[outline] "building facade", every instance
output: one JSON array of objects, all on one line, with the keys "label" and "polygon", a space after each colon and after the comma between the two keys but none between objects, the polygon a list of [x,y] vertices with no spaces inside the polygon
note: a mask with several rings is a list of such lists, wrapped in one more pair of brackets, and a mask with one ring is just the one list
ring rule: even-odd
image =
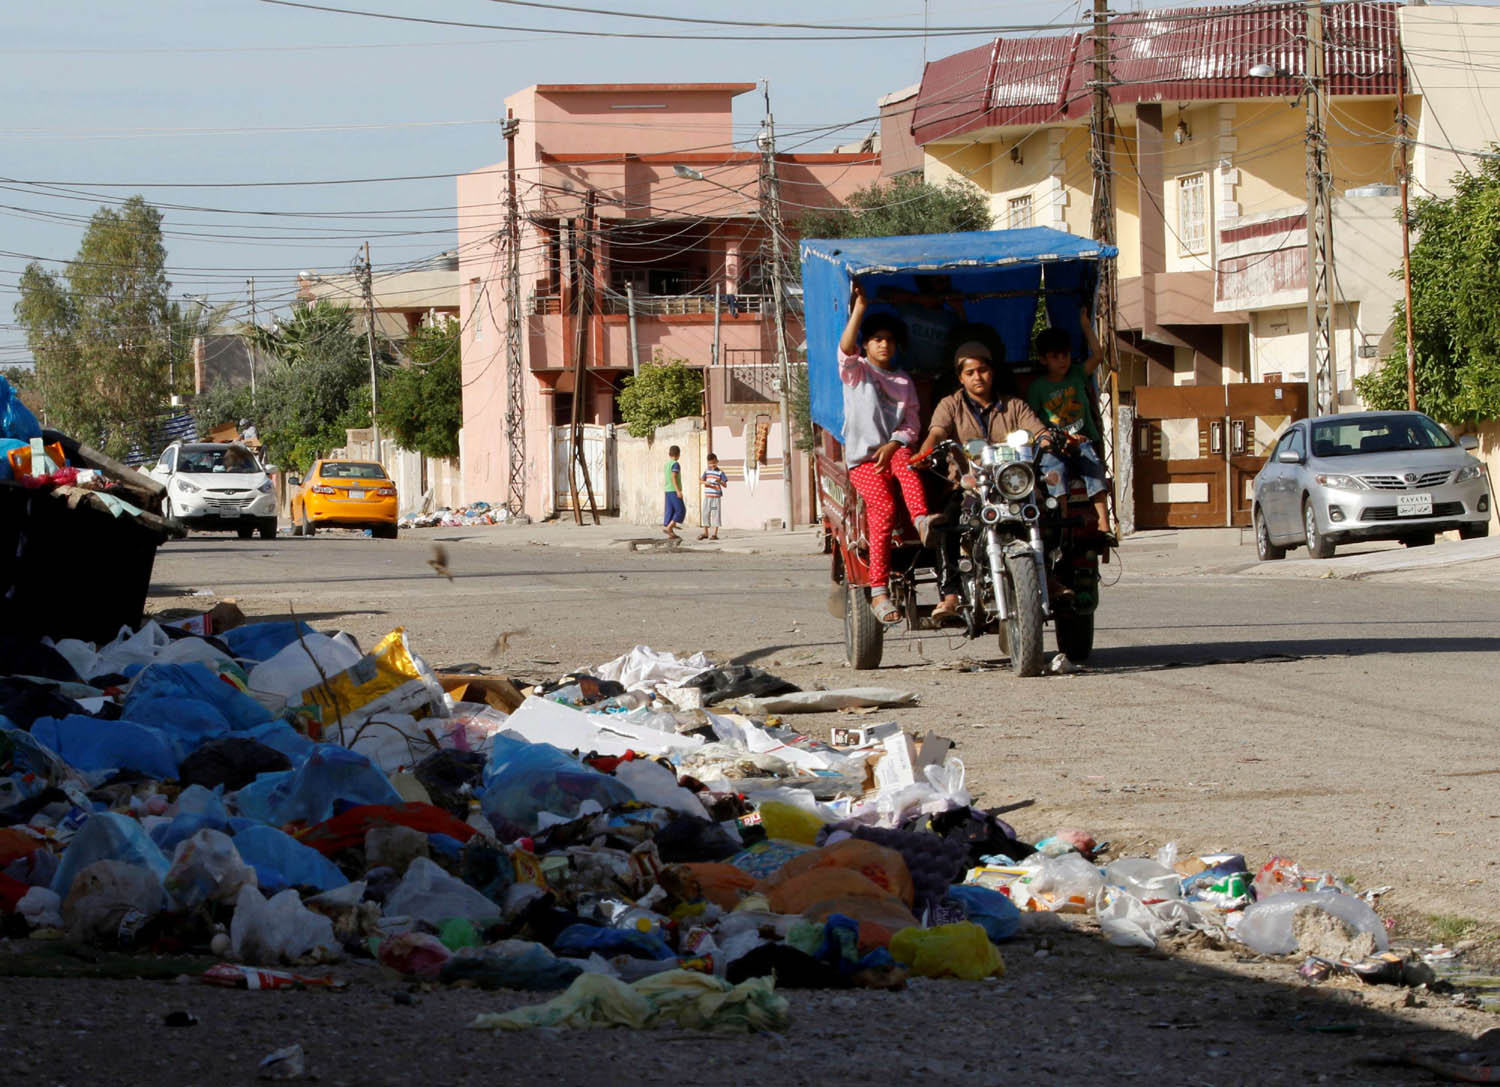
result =
[{"label": "building facade", "polygon": [[[732,479],[724,502],[726,526],[759,528],[782,517],[784,466],[770,281],[772,241],[762,198],[769,162],[756,148],[754,127],[737,139],[732,104],[754,83],[536,85],[506,99],[507,113],[517,122],[514,156],[519,223],[524,506],[535,519],[569,506],[574,479],[568,470],[568,437],[576,396],[591,446],[591,484],[600,507],[619,508],[607,430],[620,419],[616,401],[623,379],[654,361],[680,360],[704,373],[707,392],[702,414],[711,447]],[[464,382],[463,485],[466,500],[507,501],[511,469],[507,422],[506,200],[509,165],[503,161],[458,178],[459,271]],[[804,211],[828,208],[880,176],[877,155],[859,153],[774,155],[783,218],[790,229]],[[811,519],[808,465],[798,454],[791,465],[796,521]],[[785,332],[793,359],[803,334],[793,306]],[[702,465],[683,464],[692,488]]]}]

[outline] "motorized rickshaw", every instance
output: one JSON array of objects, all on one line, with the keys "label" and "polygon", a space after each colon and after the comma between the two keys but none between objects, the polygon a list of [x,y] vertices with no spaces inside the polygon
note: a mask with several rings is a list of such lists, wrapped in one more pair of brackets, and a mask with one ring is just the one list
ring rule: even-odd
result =
[{"label": "motorized rickshaw", "polygon": [[[1117,255],[1111,246],[1053,229],[1038,227],[1000,231],[801,242],[810,399],[820,511],[832,559],[834,614],[843,613],[847,659],[854,668],[878,667],[885,629],[870,609],[867,531],[862,500],[850,482],[842,454],[843,396],[836,355],[856,278],[874,310],[893,309],[908,328],[904,365],[923,394],[924,423],[938,397],[953,387],[951,356],[959,342],[978,339],[991,348],[998,389],[1023,395],[1031,341],[1041,306],[1047,323],[1070,331],[1076,359],[1084,356],[1079,307],[1093,308],[1101,262]],[[1007,477],[1021,489],[967,495],[961,524],[948,529],[964,532],[962,616],[970,638],[996,631],[1015,672],[1027,676],[1042,672],[1041,626],[1052,623],[1060,652],[1077,661],[1090,655],[1098,596],[1101,526],[1083,522],[1084,503],[1059,504],[1039,485],[1033,445],[982,443],[966,453],[998,473],[1012,464],[1029,464],[1031,487],[1015,467]],[[919,586],[936,582],[934,552],[924,546],[899,508],[892,527],[890,594],[909,630],[924,626],[932,607],[918,603]]]}]

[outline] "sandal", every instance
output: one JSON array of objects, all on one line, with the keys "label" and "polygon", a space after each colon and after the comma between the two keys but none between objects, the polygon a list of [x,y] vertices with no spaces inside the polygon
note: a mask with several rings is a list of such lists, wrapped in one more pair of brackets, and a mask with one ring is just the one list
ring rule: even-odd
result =
[{"label": "sandal", "polygon": [[897,623],[901,617],[900,612],[887,593],[882,592],[877,595],[871,594],[870,605],[877,621],[888,626]]},{"label": "sandal", "polygon": [[959,596],[954,595],[944,596],[941,601],[933,610],[930,615],[931,622],[935,626],[942,626],[951,621],[959,618]]}]

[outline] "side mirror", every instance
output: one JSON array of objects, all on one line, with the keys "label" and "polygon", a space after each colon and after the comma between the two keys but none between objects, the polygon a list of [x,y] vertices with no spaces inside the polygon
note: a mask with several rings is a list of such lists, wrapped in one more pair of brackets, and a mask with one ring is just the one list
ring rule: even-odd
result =
[{"label": "side mirror", "polygon": [[263,469],[267,475],[276,475],[279,471],[279,467],[275,465],[265,465]]},{"label": "side mirror", "polygon": [[1288,449],[1280,452],[1277,456],[1277,461],[1281,463],[1296,464],[1301,464],[1303,460],[1302,456],[1295,451]]},{"label": "side mirror", "polygon": [[299,486],[302,481],[300,476],[296,474],[290,474],[287,479],[288,484],[292,486]]},{"label": "side mirror", "polygon": [[1465,434],[1458,439],[1458,443],[1464,450],[1473,451],[1479,447],[1479,443],[1477,437],[1471,434]]}]

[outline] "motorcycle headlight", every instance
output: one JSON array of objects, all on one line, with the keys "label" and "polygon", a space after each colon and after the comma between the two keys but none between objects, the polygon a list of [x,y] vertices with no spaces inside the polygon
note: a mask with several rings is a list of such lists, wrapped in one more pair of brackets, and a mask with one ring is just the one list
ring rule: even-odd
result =
[{"label": "motorcycle headlight", "polygon": [[1463,482],[1472,479],[1479,478],[1484,474],[1484,469],[1483,465],[1475,464],[1460,468],[1454,478],[1455,483]]},{"label": "motorcycle headlight", "polygon": [[1364,483],[1357,477],[1345,474],[1319,474],[1314,477],[1319,485],[1341,490],[1366,490]]},{"label": "motorcycle headlight", "polygon": [[197,493],[201,488],[179,477],[176,481],[178,489],[185,493]]},{"label": "motorcycle headlight", "polygon": [[1001,493],[1008,499],[1015,500],[1029,495],[1035,488],[1035,477],[1031,465],[1019,462],[1008,465],[999,472],[997,481]]}]

